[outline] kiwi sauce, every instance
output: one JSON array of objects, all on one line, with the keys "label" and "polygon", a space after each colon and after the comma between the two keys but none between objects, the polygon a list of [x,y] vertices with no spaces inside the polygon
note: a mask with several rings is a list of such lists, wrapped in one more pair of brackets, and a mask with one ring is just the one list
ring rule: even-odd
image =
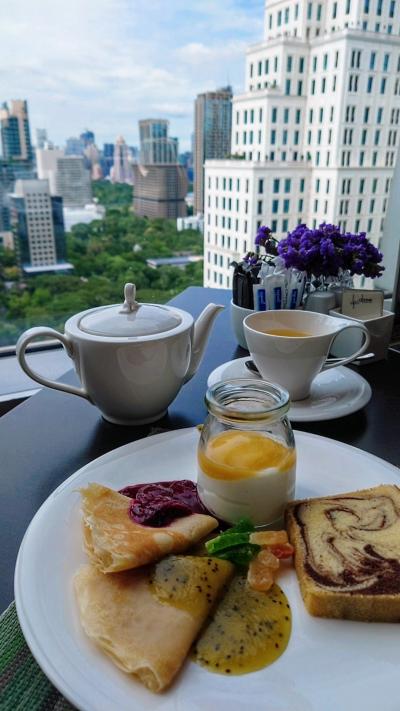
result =
[{"label": "kiwi sauce", "polygon": [[274,662],[286,649],[291,631],[291,615],[289,603],[281,588],[276,584],[267,592],[258,592],[250,588],[244,575],[236,575],[232,581],[227,592],[217,607],[211,620],[198,639],[192,654],[194,661],[212,672],[229,675],[238,675],[256,671]]}]

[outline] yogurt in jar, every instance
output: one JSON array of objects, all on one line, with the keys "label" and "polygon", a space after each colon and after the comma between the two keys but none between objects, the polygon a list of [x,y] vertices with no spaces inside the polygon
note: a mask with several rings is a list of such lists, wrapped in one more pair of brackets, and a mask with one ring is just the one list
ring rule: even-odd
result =
[{"label": "yogurt in jar", "polygon": [[213,436],[207,442],[203,448],[200,444],[198,455],[198,491],[203,504],[217,517],[230,523],[235,523],[242,517],[249,517],[255,526],[265,526],[280,522],[287,502],[294,498],[296,462],[295,447],[291,448],[279,440],[263,432],[251,430],[230,429]]}]

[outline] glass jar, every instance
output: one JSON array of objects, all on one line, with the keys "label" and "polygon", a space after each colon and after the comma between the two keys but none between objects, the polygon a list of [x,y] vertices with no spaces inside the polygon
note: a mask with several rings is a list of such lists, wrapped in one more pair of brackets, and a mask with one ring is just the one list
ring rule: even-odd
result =
[{"label": "glass jar", "polygon": [[294,498],[296,462],[296,456],[294,436],[287,414],[290,405],[288,392],[277,385],[252,379],[237,379],[216,384],[207,390],[205,399],[209,413],[202,430],[198,448],[198,492],[203,503],[217,518],[230,523],[236,523],[241,517],[249,517],[256,527],[281,526],[285,507],[288,501]]}]

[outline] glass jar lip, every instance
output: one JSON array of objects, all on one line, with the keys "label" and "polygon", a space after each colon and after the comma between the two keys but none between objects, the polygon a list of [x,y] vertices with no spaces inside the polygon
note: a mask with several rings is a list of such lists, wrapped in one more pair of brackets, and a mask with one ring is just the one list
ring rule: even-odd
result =
[{"label": "glass jar lip", "polygon": [[[290,397],[288,392],[279,385],[262,380],[241,378],[222,381],[211,386],[206,390],[205,401],[210,413],[221,419],[245,422],[274,421],[283,417],[290,408]],[[250,409],[243,409],[230,405],[234,402],[249,400],[249,393],[252,393],[253,407]],[[259,407],[253,405],[258,401]],[[271,399],[267,403],[267,397]]]}]

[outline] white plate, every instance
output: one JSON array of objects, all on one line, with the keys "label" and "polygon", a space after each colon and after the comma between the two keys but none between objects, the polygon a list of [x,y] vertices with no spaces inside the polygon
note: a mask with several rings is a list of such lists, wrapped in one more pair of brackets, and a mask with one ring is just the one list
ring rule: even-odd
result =
[{"label": "white plate", "polygon": [[[289,412],[289,419],[294,422],[309,422],[335,419],[356,412],[368,403],[372,394],[371,388],[367,381],[359,374],[343,366],[339,366],[319,374],[312,383],[310,395],[306,400],[292,402]],[[257,375],[253,374],[244,364],[249,358],[244,357],[227,362],[218,367],[209,375],[207,383],[208,387],[220,381],[236,378],[251,378],[258,379]]]},{"label": "white plate", "polygon": [[[289,570],[280,576],[279,582],[290,600],[293,617],[293,631],[287,650],[274,664],[256,673],[229,678],[211,673],[189,661],[170,690],[162,695],[154,695],[133,678],[120,671],[85,636],[80,627],[73,591],[72,577],[83,560],[78,488],[93,481],[118,488],[129,483],[195,477],[198,430],[192,428],[154,436],[119,448],[87,465],[62,484],[44,503],[30,525],[22,543],[16,567],[15,592],[18,615],[26,640],[42,669],[62,693],[81,711],[213,711],[217,709],[233,711],[370,711],[399,711],[398,690],[399,626],[395,624],[374,624],[317,619],[308,615],[301,599],[294,570]],[[382,483],[399,483],[399,469],[362,451],[322,437],[298,432],[296,436],[298,451],[297,497],[339,493]]]}]

